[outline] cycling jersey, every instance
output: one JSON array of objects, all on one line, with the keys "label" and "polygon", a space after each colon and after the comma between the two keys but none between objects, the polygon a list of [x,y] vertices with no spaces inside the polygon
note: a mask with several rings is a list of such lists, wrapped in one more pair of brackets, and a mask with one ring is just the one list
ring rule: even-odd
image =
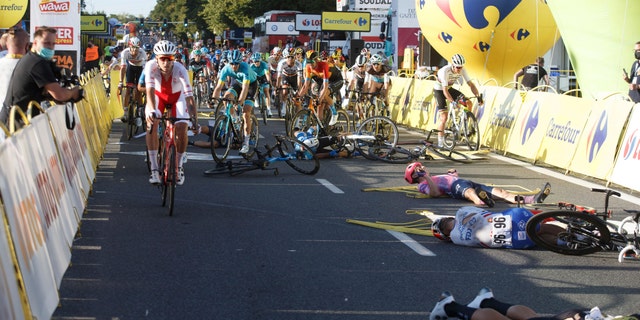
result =
[{"label": "cycling jersey", "polygon": [[384,64],[380,65],[382,66],[379,71],[376,71],[373,65],[369,64],[367,68],[366,67],[366,72],[370,77],[371,80],[378,83],[385,83],[385,84],[389,82],[388,72],[391,70],[389,66]]},{"label": "cycling jersey", "polygon": [[250,66],[251,69],[256,73],[257,77],[261,77],[265,76],[267,71],[269,70],[269,66],[266,62],[262,61],[260,61],[260,64],[256,66],[256,64],[255,63],[251,63]]},{"label": "cycling jersey", "polygon": [[125,48],[120,55],[120,61],[121,59],[120,65],[124,67],[128,65],[132,66],[136,66],[143,67],[147,60],[147,54],[143,49],[139,48],[137,54],[134,56],[131,52],[130,48]]},{"label": "cycling jersey", "polygon": [[502,248],[523,249],[533,247],[534,243],[529,239],[526,233],[526,226],[527,222],[533,215],[529,210],[522,208],[511,208],[499,213],[493,213],[481,208],[471,206],[467,206],[459,209],[456,214],[455,219],[455,224],[450,233],[450,237],[453,243],[466,246],[492,248]]},{"label": "cycling jersey", "polygon": [[195,74],[196,74],[204,69],[207,65],[207,61],[206,61],[203,59],[199,60],[201,61],[196,61],[195,59],[191,59],[189,63],[189,69]]},{"label": "cycling jersey", "polygon": [[457,82],[461,84],[459,79],[463,79],[465,83],[471,81],[465,69],[463,68],[460,73],[456,73],[452,71],[453,65],[447,65],[440,69],[437,73],[437,81],[434,85],[434,90],[442,90],[451,86]]},{"label": "cycling jersey", "polygon": [[489,194],[491,194],[493,188],[485,185],[473,182],[474,181],[459,178],[456,172],[455,174],[435,175],[430,177],[437,186],[438,190],[436,192],[432,193],[429,185],[427,181],[421,182],[418,186],[419,191],[425,194],[431,194],[437,196],[447,195],[456,199],[466,199],[464,195],[465,191],[470,188],[478,188],[483,190]]},{"label": "cycling jersey", "polygon": [[292,86],[297,89],[298,81],[297,82],[298,77],[302,77],[302,73],[303,69],[302,64],[299,62],[294,60],[292,65],[288,63],[287,59],[282,59],[278,65],[277,74],[284,77],[282,84],[287,84]]},{"label": "cycling jersey", "polygon": [[276,72],[278,65],[281,60],[281,58],[276,55],[270,55],[268,59],[269,67],[271,72]]},{"label": "cycling jersey", "polygon": [[219,73],[219,77],[218,84],[226,83],[228,78],[234,81],[229,90],[232,90],[234,95],[239,98],[242,90],[242,85],[245,83],[250,83],[249,90],[246,97],[245,103],[249,105],[253,105],[253,101],[252,99],[255,95],[257,87],[257,75],[246,62],[240,62],[237,71],[234,71],[231,64],[226,64]]},{"label": "cycling jersey", "polygon": [[179,118],[190,118],[187,107],[186,98],[193,96],[192,88],[190,84],[188,72],[186,68],[181,64],[177,63],[173,64],[172,74],[168,79],[164,80],[156,60],[152,60],[147,63],[144,70],[146,88],[155,88],[156,106],[163,114],[166,104],[175,105],[172,109],[172,116]]}]

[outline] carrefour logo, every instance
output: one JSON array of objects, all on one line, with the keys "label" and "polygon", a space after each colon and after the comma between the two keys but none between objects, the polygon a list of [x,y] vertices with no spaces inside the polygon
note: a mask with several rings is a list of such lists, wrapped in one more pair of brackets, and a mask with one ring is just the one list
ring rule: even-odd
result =
[{"label": "carrefour logo", "polygon": [[524,117],[520,126],[521,138],[521,144],[524,145],[532,135],[537,127],[539,118],[539,110],[538,101],[536,101],[527,114],[525,118]]},{"label": "carrefour logo", "polygon": [[577,128],[572,127],[573,124],[569,121],[565,124],[559,124],[555,123],[555,118],[551,118],[547,131],[546,136],[551,139],[563,142],[567,142],[571,144],[575,144],[580,136],[581,130]]},{"label": "carrefour logo", "polygon": [[587,158],[589,163],[591,163],[597,155],[607,138],[608,120],[608,114],[604,109],[598,121],[591,129],[588,135],[587,142]]},{"label": "carrefour logo", "polygon": [[359,18],[355,20],[354,19],[354,23],[358,25],[359,26],[361,26],[366,25],[367,21],[367,20],[361,17]]},{"label": "carrefour logo", "polygon": [[64,12],[68,12],[70,8],[70,2],[60,2],[48,0],[42,0],[39,5],[40,11],[44,13],[51,12],[60,13]]},{"label": "carrefour logo", "polygon": [[638,139],[639,134],[637,127],[628,138],[624,141],[623,145],[622,154],[622,158],[625,160],[640,160],[640,150],[637,150],[640,148]]}]

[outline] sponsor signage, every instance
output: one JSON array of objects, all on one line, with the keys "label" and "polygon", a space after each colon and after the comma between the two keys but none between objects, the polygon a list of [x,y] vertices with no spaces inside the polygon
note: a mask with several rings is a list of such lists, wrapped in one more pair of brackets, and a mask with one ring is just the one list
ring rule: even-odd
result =
[{"label": "sponsor signage", "polygon": [[295,22],[266,22],[266,35],[285,35],[296,36],[300,34],[295,27]]},{"label": "sponsor signage", "polygon": [[295,30],[300,31],[313,31],[317,32],[322,30],[322,26],[321,15],[309,14],[296,14],[295,26]]},{"label": "sponsor signage", "polygon": [[0,28],[4,28],[3,29],[12,27],[18,23],[23,17],[26,11],[28,4],[28,0],[0,0],[0,17],[3,17],[0,20]]},{"label": "sponsor signage", "polygon": [[[31,2],[30,9],[30,33],[32,38],[37,29],[43,26],[47,26],[55,28],[57,32],[56,36],[55,55],[58,66],[69,69],[73,74],[79,74],[80,68],[79,58],[81,57],[80,48],[81,23],[80,8],[80,0],[43,0]],[[100,15],[102,27],[106,30],[106,19]]]},{"label": "sponsor signage", "polygon": [[77,57],[77,51],[60,50],[56,50],[54,58],[56,61],[56,65],[61,68],[68,69],[67,74],[69,74],[69,70],[71,73],[75,73]]},{"label": "sponsor signage", "polygon": [[364,32],[369,32],[371,29],[371,12],[339,12],[322,12],[322,31],[341,31]]},{"label": "sponsor signage", "polygon": [[107,32],[107,21],[106,16],[102,15],[82,15],[80,20],[81,26],[81,32]]}]

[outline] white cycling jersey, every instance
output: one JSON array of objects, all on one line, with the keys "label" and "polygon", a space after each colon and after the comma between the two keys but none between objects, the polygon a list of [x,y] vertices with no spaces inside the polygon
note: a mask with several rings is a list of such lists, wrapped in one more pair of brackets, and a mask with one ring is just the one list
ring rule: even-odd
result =
[{"label": "white cycling jersey", "polygon": [[140,67],[144,66],[147,60],[147,54],[143,49],[139,48],[137,53],[135,56],[131,53],[130,48],[126,48],[121,52],[120,57],[120,65],[123,66],[127,65],[136,66],[140,66]]},{"label": "white cycling jersey", "polygon": [[156,60],[150,60],[145,66],[144,70],[145,80],[145,84],[147,88],[154,88],[156,97],[156,107],[163,112],[165,104],[175,104],[175,117],[180,118],[190,118],[187,107],[186,98],[193,96],[192,88],[190,84],[189,75],[187,70],[181,63],[173,63],[172,76],[165,81],[162,76]]},{"label": "white cycling jersey", "polygon": [[281,59],[279,63],[278,64],[277,70],[277,74],[285,77],[302,76],[302,72],[303,70],[302,65],[299,61],[295,61],[293,65],[289,65],[287,59]]},{"label": "white cycling jersey", "polygon": [[453,66],[449,64],[437,71],[437,81],[434,85],[434,90],[443,90],[451,86],[457,82],[460,84],[464,84],[460,82],[461,78],[465,83],[471,81],[465,69],[463,68],[460,73],[456,73],[452,71]]}]

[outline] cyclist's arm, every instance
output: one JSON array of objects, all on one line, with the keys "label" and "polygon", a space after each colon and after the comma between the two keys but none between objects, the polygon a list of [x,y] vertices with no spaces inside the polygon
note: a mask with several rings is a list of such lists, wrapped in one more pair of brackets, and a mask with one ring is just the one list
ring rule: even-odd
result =
[{"label": "cyclist's arm", "polygon": [[474,83],[472,81],[468,81],[467,83],[469,86],[471,90],[476,97],[478,97],[478,102],[479,104],[483,104],[483,101],[481,101],[480,95],[478,90]]}]

